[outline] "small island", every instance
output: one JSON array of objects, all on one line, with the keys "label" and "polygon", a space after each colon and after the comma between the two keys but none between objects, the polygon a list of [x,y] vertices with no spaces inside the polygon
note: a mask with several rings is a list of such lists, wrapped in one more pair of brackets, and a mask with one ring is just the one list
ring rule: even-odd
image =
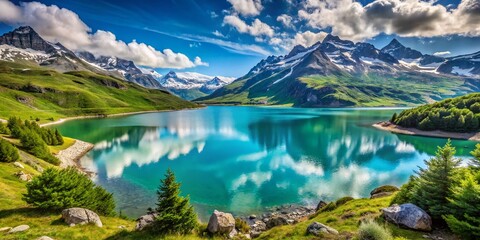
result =
[{"label": "small island", "polygon": [[376,128],[400,134],[412,135],[469,140],[474,141],[480,141],[480,93],[475,93],[463,96],[449,99],[431,104],[423,105],[419,107],[402,111],[399,115],[395,113],[389,121],[380,122],[373,125]]}]

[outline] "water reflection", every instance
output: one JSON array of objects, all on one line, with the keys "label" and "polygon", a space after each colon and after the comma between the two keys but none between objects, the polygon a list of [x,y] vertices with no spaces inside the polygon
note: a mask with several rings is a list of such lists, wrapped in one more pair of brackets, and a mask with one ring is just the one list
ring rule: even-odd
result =
[{"label": "water reflection", "polygon": [[[155,202],[155,189],[166,168],[172,168],[182,183],[182,192],[189,195],[201,217],[206,218],[213,208],[243,214],[259,211],[265,207],[289,203],[316,203],[320,198],[330,200],[344,196],[365,197],[372,188],[384,184],[402,185],[408,178],[414,169],[433,154],[437,145],[444,144],[445,140],[396,135],[370,128],[370,124],[389,117],[394,110],[334,110],[231,107],[210,107],[200,110],[137,115],[122,118],[86,120],[68,122],[60,127],[63,134],[95,143],[95,149],[82,160],[82,165],[99,173],[96,181],[113,193],[122,210],[133,217],[141,214]],[[464,156],[475,144],[467,141],[454,141]]]}]

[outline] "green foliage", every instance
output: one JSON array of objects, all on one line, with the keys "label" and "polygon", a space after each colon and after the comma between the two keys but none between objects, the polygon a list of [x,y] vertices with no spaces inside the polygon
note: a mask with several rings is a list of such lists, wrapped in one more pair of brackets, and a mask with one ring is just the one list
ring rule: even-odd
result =
[{"label": "green foliage", "polygon": [[24,129],[26,130],[21,131],[20,141],[24,149],[33,155],[46,161],[55,165],[59,165],[60,161],[55,157],[51,154],[46,144],[38,134],[34,131],[29,129]]},{"label": "green foliage", "polygon": [[10,117],[8,120],[7,126],[11,133],[11,136],[15,138],[20,138],[20,137],[22,130],[23,125],[21,119],[16,117]]},{"label": "green foliage", "polygon": [[319,212],[323,212],[332,211],[336,209],[337,207],[336,202],[331,202],[329,203],[325,206],[319,210]]},{"label": "green foliage", "polygon": [[452,192],[453,192],[452,196],[449,200],[453,207],[453,214],[444,216],[444,218],[451,230],[455,233],[463,237],[463,239],[480,239],[480,172],[467,171],[465,175],[460,182],[458,186],[453,187]]},{"label": "green foliage", "polygon": [[0,134],[3,134],[10,135],[11,133],[8,127],[4,124],[0,122]]},{"label": "green foliage", "polygon": [[395,123],[398,117],[397,113],[394,113],[391,118],[390,121],[391,123]]},{"label": "green foliage", "polygon": [[153,226],[153,230],[163,235],[168,234],[188,234],[198,225],[196,213],[195,212],[189,201],[189,197],[183,197],[179,196],[180,192],[180,183],[176,182],[174,173],[169,168],[165,174],[165,178],[161,180],[161,184],[157,191],[158,199],[156,211],[158,214],[157,218]]},{"label": "green foliage", "polygon": [[472,165],[476,168],[480,168],[480,144],[477,144],[476,147],[477,148],[473,151],[471,153],[473,157],[473,159],[471,161]]},{"label": "green foliage", "polygon": [[461,160],[453,157],[456,151],[449,140],[443,148],[439,147],[435,157],[425,162],[427,169],[422,168],[417,172],[418,178],[414,187],[413,203],[417,205],[429,213],[433,219],[442,220],[442,215],[449,214],[451,210],[451,203],[446,199],[452,196],[451,188],[456,185],[458,181],[456,176],[458,172]]},{"label": "green foliage", "polygon": [[61,210],[72,207],[80,207],[89,209],[99,214],[108,216],[114,214],[115,203],[112,195],[101,187],[96,185],[85,175],[81,173],[74,168],[69,168],[61,170],[49,168],[26,185],[27,189],[27,193],[23,195],[23,200],[30,204],[42,209],[57,210]]},{"label": "green foliage", "polygon": [[358,235],[358,239],[361,240],[391,240],[394,238],[393,237],[389,230],[388,230],[380,225],[376,222],[372,220],[366,222],[362,222],[359,228]]},{"label": "green foliage", "polygon": [[12,144],[5,140],[0,138],[0,162],[14,162],[18,160],[19,159],[19,155],[18,151]]},{"label": "green foliage", "polygon": [[449,99],[431,104],[424,105],[419,107],[402,111],[395,119],[393,122],[400,126],[417,128],[423,130],[439,130],[457,132],[472,132],[480,130],[480,93],[475,93],[460,97]]},{"label": "green foliage", "polygon": [[349,196],[345,196],[347,197],[343,197],[339,199],[335,202],[336,207],[340,206],[352,200],[354,200],[354,198]]},{"label": "green foliage", "polygon": [[400,191],[398,190],[400,189],[395,186],[389,185],[386,185],[376,188],[369,193],[372,195],[385,192],[393,192]]},{"label": "green foliage", "polygon": [[399,204],[408,203],[412,201],[413,199],[414,189],[416,181],[417,181],[417,177],[413,176],[410,176],[409,181],[401,187],[399,192],[394,196],[390,204]]},{"label": "green foliage", "polygon": [[235,218],[235,228],[241,233],[248,234],[250,231],[250,227],[247,223],[247,222],[240,218]]}]

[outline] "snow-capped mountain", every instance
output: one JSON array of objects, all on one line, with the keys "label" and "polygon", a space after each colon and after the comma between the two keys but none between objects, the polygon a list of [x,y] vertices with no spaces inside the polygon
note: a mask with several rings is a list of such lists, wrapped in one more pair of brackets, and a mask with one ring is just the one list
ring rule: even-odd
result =
[{"label": "snow-capped mountain", "polygon": [[[480,86],[479,62],[476,54],[444,59],[444,58],[428,55],[404,46],[399,41],[394,40],[381,50],[376,48],[372,44],[360,42],[355,43],[329,34],[323,41],[317,43],[310,47],[295,46],[290,53],[284,56],[270,56],[261,61],[244,76],[236,80],[234,84],[223,87],[217,90],[209,96],[198,99],[198,101],[232,103],[269,104],[292,104],[298,106],[349,106],[362,105],[358,98],[374,98],[379,97],[403,104],[416,104],[444,97],[440,94],[432,94],[428,92],[416,93],[416,89],[399,90],[389,85],[403,83],[417,89],[419,82],[431,84],[433,88],[440,88],[447,84],[443,81],[450,78],[454,82],[458,82],[458,86],[465,86],[451,91],[467,92],[476,89]],[[479,78],[471,81],[467,84],[458,76],[473,78]],[[318,81],[314,79],[323,79]]]},{"label": "snow-capped mountain", "polygon": [[232,82],[236,78],[217,76],[219,77],[210,76],[198,73],[192,72],[174,72],[172,71],[162,77],[157,79],[162,87],[178,95],[183,98],[190,100],[210,94],[214,91]]}]

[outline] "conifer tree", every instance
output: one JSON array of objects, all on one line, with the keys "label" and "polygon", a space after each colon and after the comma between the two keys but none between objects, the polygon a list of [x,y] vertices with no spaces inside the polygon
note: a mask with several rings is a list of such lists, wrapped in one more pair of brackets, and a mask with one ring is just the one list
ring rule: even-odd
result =
[{"label": "conifer tree", "polygon": [[453,214],[444,216],[444,218],[451,230],[464,238],[461,239],[480,239],[480,175],[477,171],[476,176],[471,172],[467,172],[465,177],[461,180],[460,185],[453,188],[452,190],[453,194],[450,200],[453,207]]},{"label": "conifer tree", "polygon": [[174,173],[169,169],[168,169],[163,180],[161,180],[161,184],[157,191],[158,199],[156,211],[158,215],[154,225],[153,230],[161,234],[170,234],[175,233],[186,234],[192,231],[197,225],[197,217],[195,212],[189,201],[189,197],[183,197],[179,196],[180,192],[180,183],[176,182]]},{"label": "conifer tree", "polygon": [[473,166],[474,167],[478,169],[480,168],[480,144],[477,144],[476,147],[476,149],[470,153],[472,154],[473,158],[471,161],[471,162]]},{"label": "conifer tree", "polygon": [[58,145],[62,145],[64,144],[64,140],[62,136],[58,130],[59,129],[55,129],[55,137],[58,144]]},{"label": "conifer tree", "polygon": [[451,205],[447,198],[452,196],[451,188],[457,183],[457,174],[461,159],[453,158],[456,151],[449,139],[444,147],[439,147],[435,157],[425,162],[427,168],[422,168],[417,172],[418,176],[414,189],[413,202],[430,214],[434,220],[441,220],[443,215],[449,214],[451,209]]},{"label": "conifer tree", "polygon": [[19,159],[19,155],[18,151],[12,144],[5,140],[0,138],[0,162],[13,162],[18,160]]}]

